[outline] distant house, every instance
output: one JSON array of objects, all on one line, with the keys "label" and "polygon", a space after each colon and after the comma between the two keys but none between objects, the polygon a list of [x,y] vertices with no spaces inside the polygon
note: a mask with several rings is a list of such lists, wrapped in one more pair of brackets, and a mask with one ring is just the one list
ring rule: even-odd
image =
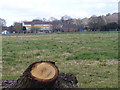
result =
[{"label": "distant house", "polygon": [[27,27],[26,28],[26,31],[29,32],[42,33],[42,32],[49,33],[54,32],[58,32],[62,30],[62,26],[63,26],[62,22],[57,21],[51,22],[44,22],[40,20],[34,20],[32,21],[25,21],[23,22],[23,26]]},{"label": "distant house", "polygon": [[27,33],[28,32],[35,33],[43,33],[44,31],[44,33],[59,32],[64,32],[62,31],[67,32],[71,32],[78,31],[78,26],[75,24],[63,24],[62,22],[58,21],[49,22],[45,22],[38,20],[35,20],[31,21],[25,21],[23,22],[23,26],[27,27],[26,28]]},{"label": "distant house", "polygon": [[24,27],[25,25],[27,32],[30,32],[31,31],[32,23],[31,21],[24,21],[23,24]]},{"label": "distant house", "polygon": [[46,32],[47,33],[52,32],[53,28],[53,25],[49,22],[34,22],[32,27],[37,30],[38,33],[42,32]]},{"label": "distant house", "polygon": [[78,26],[74,24],[64,24],[62,28],[63,28],[64,32],[73,32],[78,31]]},{"label": "distant house", "polygon": [[23,26],[25,26],[28,33],[29,32],[34,32],[38,33],[43,32],[52,32],[53,28],[52,24],[50,23],[52,22],[43,22],[39,20],[34,20],[30,22],[26,21],[23,22]]},{"label": "distant house", "polygon": [[63,23],[58,21],[54,21],[53,23],[52,21],[53,28],[53,32],[60,32],[64,29],[62,29],[63,25]]}]

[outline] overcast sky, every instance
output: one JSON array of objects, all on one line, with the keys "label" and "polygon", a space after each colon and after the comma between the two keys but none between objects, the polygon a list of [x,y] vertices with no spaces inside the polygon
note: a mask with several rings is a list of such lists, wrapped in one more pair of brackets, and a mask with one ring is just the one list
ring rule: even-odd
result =
[{"label": "overcast sky", "polygon": [[0,18],[2,18],[6,20],[8,26],[12,25],[15,21],[20,21],[29,20],[27,21],[34,19],[39,18],[37,19],[45,18],[54,17],[58,19],[62,18],[60,17],[66,15],[67,15],[73,18],[82,18],[89,17],[93,15],[106,15],[107,13],[111,13],[118,12],[118,1],[120,1],[120,0],[0,0]]}]

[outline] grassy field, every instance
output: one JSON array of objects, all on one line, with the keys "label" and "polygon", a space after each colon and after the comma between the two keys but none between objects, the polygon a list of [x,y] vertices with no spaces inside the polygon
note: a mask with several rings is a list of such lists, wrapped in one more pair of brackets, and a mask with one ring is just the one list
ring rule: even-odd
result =
[{"label": "grassy field", "polygon": [[33,34],[27,35],[3,35],[2,38],[2,50],[3,70],[3,79],[17,79],[30,64],[36,61],[54,61],[59,68],[60,72],[68,73],[72,73],[76,75],[77,78],[79,83],[78,84],[79,88],[117,88],[118,86],[118,33],[116,32],[87,32],[79,33],[81,32],[77,33],[63,33],[55,34],[57,33],[51,34],[40,34],[42,35],[37,34],[31,35]]}]

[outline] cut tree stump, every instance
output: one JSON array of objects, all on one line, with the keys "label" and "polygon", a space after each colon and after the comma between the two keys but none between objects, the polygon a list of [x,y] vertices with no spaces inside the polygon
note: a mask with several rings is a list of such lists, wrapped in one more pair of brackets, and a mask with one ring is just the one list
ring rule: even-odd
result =
[{"label": "cut tree stump", "polygon": [[17,80],[12,80],[11,84],[8,79],[8,81],[4,81],[3,84],[6,86],[3,86],[3,90],[8,90],[12,88],[19,88],[20,90],[24,88],[43,88],[43,90],[45,89],[46,90],[50,90],[48,89],[52,88],[52,90],[56,88],[75,88],[77,87],[77,83],[78,83],[76,78],[75,75],[71,74],[67,74],[61,73],[59,75],[59,71],[58,68],[55,64],[54,62],[46,61],[38,61],[40,62],[36,62],[32,64],[26,69],[21,77]]}]

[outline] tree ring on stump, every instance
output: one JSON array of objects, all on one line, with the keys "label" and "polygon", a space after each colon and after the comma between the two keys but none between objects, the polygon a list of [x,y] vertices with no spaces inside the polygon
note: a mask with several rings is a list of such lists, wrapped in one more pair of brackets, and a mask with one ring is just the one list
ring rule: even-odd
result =
[{"label": "tree ring on stump", "polygon": [[32,77],[36,80],[40,82],[44,82],[42,83],[46,82],[49,82],[55,80],[58,76],[59,72],[57,67],[53,64],[49,62],[38,62],[40,63],[36,63],[32,68],[31,72],[30,72]]}]

